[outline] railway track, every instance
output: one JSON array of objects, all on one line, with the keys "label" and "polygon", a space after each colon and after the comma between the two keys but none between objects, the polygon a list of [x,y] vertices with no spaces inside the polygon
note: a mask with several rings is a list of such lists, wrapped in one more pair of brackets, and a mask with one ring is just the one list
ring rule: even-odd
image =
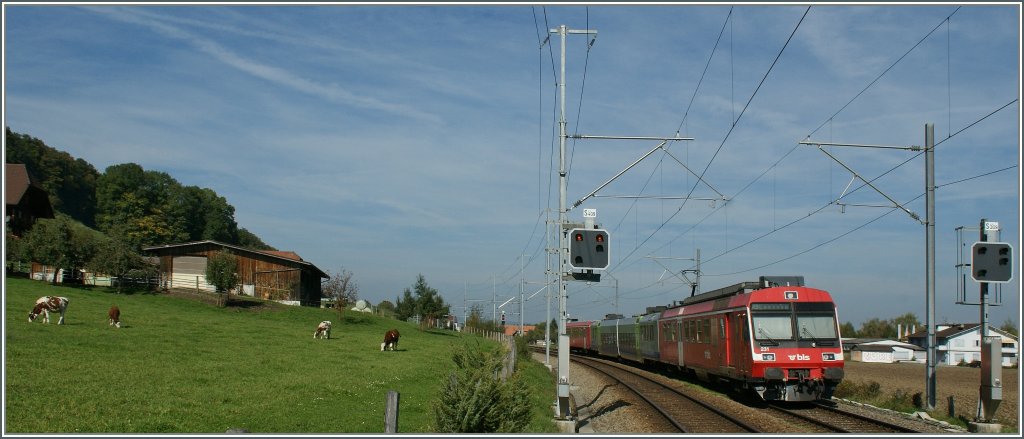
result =
[{"label": "railway track", "polygon": [[823,403],[808,403],[784,407],[777,404],[766,404],[767,409],[779,415],[785,416],[793,419],[795,423],[799,423],[808,426],[809,432],[824,433],[918,433],[919,431],[865,416],[841,410]]},{"label": "railway track", "polygon": [[674,388],[670,387],[626,369],[615,363],[583,357],[573,356],[572,361],[600,372],[627,388],[656,410],[676,432],[685,433],[756,433],[760,431],[729,414],[719,410]]},{"label": "railway track", "polygon": [[[920,433],[921,431],[870,417],[842,410],[826,403],[767,403],[763,401],[750,400],[743,403],[753,410],[761,410],[764,416],[770,416],[776,419],[783,419],[792,429],[785,432],[818,433]],[[665,407],[671,404],[648,400],[648,396],[661,394],[678,395],[678,391],[655,382],[647,387],[633,386],[633,380],[649,380],[640,376],[620,379],[623,375],[637,375],[617,363],[573,354],[570,359],[576,363],[596,369],[614,380],[623,384],[651,405],[667,419],[672,418],[672,411]],[[672,421],[665,421],[681,432],[721,433],[744,432],[757,432],[757,428],[744,425],[743,427],[733,426],[716,430],[707,423],[708,419],[728,418],[733,416],[726,414],[715,414],[709,415],[692,414],[676,416],[682,419],[700,419],[700,425],[693,429],[678,421],[678,426]],[[604,370],[613,367],[618,368],[618,372]],[[544,353],[543,348],[534,348],[536,352]],[[604,365],[595,367],[591,363],[600,363]],[[684,396],[672,396],[677,399]]]}]

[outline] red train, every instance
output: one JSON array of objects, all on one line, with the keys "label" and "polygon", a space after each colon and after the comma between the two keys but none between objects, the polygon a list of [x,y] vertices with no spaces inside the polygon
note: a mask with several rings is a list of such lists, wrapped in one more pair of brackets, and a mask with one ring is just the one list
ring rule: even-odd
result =
[{"label": "red train", "polygon": [[648,309],[647,314],[631,317],[610,315],[601,321],[580,321],[567,324],[571,351],[666,367],[692,373],[703,380],[728,382],[738,389],[751,390],[765,400],[790,401],[806,401],[829,398],[844,376],[844,361],[835,304],[827,291],[804,286],[803,276],[763,276],[756,282],[745,282],[687,298],[679,306]]}]

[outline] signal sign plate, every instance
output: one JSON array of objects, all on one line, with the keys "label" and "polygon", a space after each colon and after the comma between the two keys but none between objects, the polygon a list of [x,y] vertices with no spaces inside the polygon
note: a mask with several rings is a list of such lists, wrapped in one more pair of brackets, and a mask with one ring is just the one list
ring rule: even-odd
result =
[{"label": "signal sign plate", "polygon": [[1012,247],[1009,243],[1001,242],[977,242],[972,245],[971,275],[972,279],[978,282],[999,283],[1008,283],[1012,278],[1013,265],[1012,260]]}]

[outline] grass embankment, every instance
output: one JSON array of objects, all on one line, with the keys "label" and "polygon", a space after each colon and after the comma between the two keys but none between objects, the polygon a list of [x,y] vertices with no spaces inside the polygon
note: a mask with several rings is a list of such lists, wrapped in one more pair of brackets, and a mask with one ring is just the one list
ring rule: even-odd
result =
[{"label": "grass embankment", "polygon": [[[437,391],[454,366],[449,355],[453,347],[472,338],[448,331],[421,331],[412,324],[349,311],[342,322],[334,310],[276,305],[219,308],[196,301],[159,294],[116,294],[105,288],[55,287],[42,282],[14,278],[5,280],[6,433],[221,433],[230,428],[244,428],[257,433],[383,433],[385,396],[390,389],[400,392],[399,433],[430,432]],[[70,298],[64,326],[56,326],[57,317],[51,315],[51,323],[27,322],[27,314],[37,298],[48,294]],[[383,333],[394,326],[402,334],[397,352],[380,352]],[[313,330],[320,320],[334,321],[331,340],[312,339]],[[122,329],[108,326],[106,314],[113,303],[122,310]],[[530,431],[551,431],[549,416],[534,421]],[[544,395],[551,392],[545,377],[531,380]],[[525,372],[537,376],[531,369],[544,367],[531,362]]]}]

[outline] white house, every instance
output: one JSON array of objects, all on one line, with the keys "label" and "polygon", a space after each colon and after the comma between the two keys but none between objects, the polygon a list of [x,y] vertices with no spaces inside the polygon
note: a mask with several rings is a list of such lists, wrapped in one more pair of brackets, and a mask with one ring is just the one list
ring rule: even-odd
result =
[{"label": "white house", "polygon": [[[981,360],[981,336],[979,324],[941,324],[936,326],[936,364],[955,365]],[[1018,338],[1001,330],[990,326],[989,335],[1002,337],[1001,362],[1004,367],[1012,367],[1019,364],[1019,347]],[[927,330],[912,333],[908,338],[909,342],[920,347],[927,347]]]},{"label": "white house", "polygon": [[926,351],[921,347],[908,343],[883,339],[843,339],[843,349],[848,351],[847,358],[852,361],[879,363],[912,362],[923,362],[926,358]]}]

